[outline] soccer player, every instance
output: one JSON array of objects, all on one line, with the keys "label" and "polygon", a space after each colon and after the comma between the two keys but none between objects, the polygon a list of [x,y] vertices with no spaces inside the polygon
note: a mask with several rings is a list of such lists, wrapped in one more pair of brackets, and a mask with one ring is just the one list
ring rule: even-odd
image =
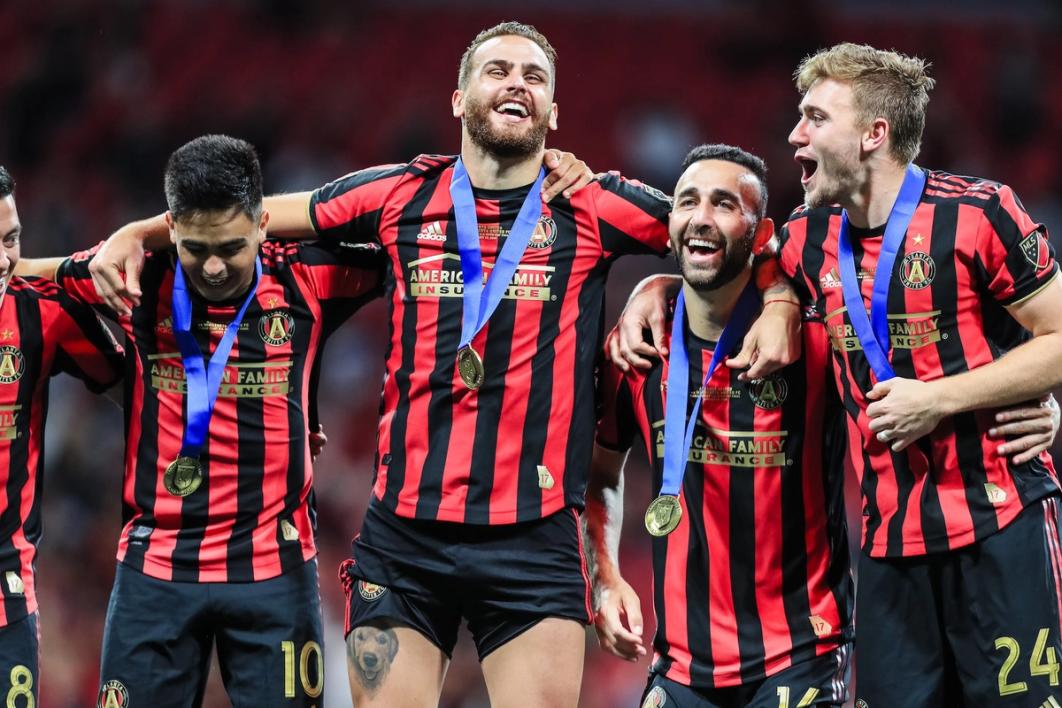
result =
[{"label": "soccer player", "polygon": [[1008,460],[1016,441],[999,446],[1002,429],[993,409],[1038,397],[1062,384],[1062,283],[1044,225],[1032,221],[1011,188],[999,182],[923,169],[913,164],[920,145],[932,81],[922,60],[870,47],[843,43],[806,59],[796,73],[801,117],[789,138],[802,169],[807,204],[793,213],[783,232],[783,267],[826,320],[833,345],[834,376],[848,415],[849,454],[862,483],[863,553],[859,561],[857,706],[1056,705],[1062,695],[1062,564],[1057,473],[1042,444]]},{"label": "soccer player", "polygon": [[[328,242],[379,243],[390,259],[391,338],[387,359],[372,501],[343,575],[350,600],[347,643],[352,693],[358,706],[436,705],[461,621],[468,620],[493,706],[575,706],[581,679],[585,624],[592,619],[579,525],[594,430],[594,371],[601,335],[604,281],[611,261],[624,253],[664,253],[669,200],[658,192],[609,174],[581,190],[542,203],[544,136],[557,125],[554,52],[545,37],[528,25],[505,23],[479,33],[462,58],[451,110],[462,123],[461,156],[422,156],[404,164],[361,170],[311,192],[268,200],[273,234],[316,235]],[[136,291],[117,277],[126,261],[120,248],[97,262],[104,294]],[[761,321],[763,335],[775,334],[797,320],[792,306],[774,305],[773,323]],[[788,340],[782,336],[754,365],[761,368],[788,355]],[[749,334],[750,352],[764,340]]]},{"label": "soccer player", "polygon": [[122,374],[122,350],[89,307],[76,302],[52,282],[12,275],[20,255],[22,229],[14,197],[15,184],[9,172],[0,166],[0,529],[0,673],[0,696],[6,696],[8,706],[34,706],[38,701],[39,673],[39,625],[35,578],[37,546],[41,537],[42,449],[50,377],[64,371],[83,380],[88,388],[99,393],[118,382]]},{"label": "soccer player", "polygon": [[618,570],[618,547],[623,507],[622,468],[633,437],[640,434],[652,464],[654,496],[645,520],[653,537],[653,592],[656,621],[655,650],[643,706],[715,707],[841,705],[845,699],[851,641],[853,592],[843,507],[843,443],[839,403],[827,384],[828,344],[821,315],[809,309],[803,325],[803,357],[772,376],[744,382],[723,361],[734,352],[760,302],[751,280],[753,256],[773,237],[773,223],[766,217],[766,168],[761,159],[733,146],[703,145],[689,152],[675,190],[669,231],[684,283],[666,344],[671,356],[646,370],[605,365],[602,378],[604,405],[587,493],[587,532],[595,560],[595,585],[601,597],[596,623],[601,645],[621,658],[634,659],[643,654],[640,600]]},{"label": "soccer player", "polygon": [[61,288],[115,318],[125,333],[130,351],[125,382],[127,441],[123,501],[125,522],[119,543],[117,572],[105,623],[99,706],[185,706],[201,704],[214,643],[226,688],[235,705],[320,705],[323,699],[322,639],[307,412],[311,407],[311,373],[325,337],[367,300],[379,294],[381,262],[372,247],[264,242],[269,213],[262,208],[261,173],[255,150],[243,141],[214,134],[191,141],[171,154],[165,173],[166,223],[174,249],[150,255],[143,271],[144,298],[128,317],[117,317],[96,294],[88,268],[90,251],[63,261],[55,275]]}]

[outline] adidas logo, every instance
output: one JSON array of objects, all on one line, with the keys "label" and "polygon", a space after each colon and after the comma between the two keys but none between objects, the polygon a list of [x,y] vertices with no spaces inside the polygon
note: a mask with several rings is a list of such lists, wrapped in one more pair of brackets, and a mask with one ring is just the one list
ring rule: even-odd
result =
[{"label": "adidas logo", "polygon": [[842,284],[838,276],[836,269],[833,268],[820,278],[820,285],[823,290],[842,287]]},{"label": "adidas logo", "polygon": [[417,236],[418,240],[444,242],[446,238],[445,230],[442,226],[439,221],[433,221],[422,229]]}]

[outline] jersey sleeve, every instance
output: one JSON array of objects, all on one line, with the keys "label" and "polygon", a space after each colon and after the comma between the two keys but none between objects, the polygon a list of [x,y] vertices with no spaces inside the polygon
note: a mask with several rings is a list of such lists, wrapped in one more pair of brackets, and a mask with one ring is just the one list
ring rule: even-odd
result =
[{"label": "jersey sleeve", "polygon": [[1031,218],[1012,189],[1004,185],[995,192],[984,209],[977,237],[977,253],[988,290],[997,301],[1004,305],[1012,305],[1034,295],[1057,274],[1058,269],[1053,248],[1050,244],[1046,227]]},{"label": "jersey sleeve", "polygon": [[77,252],[62,262],[56,272],[56,281],[65,293],[77,301],[93,306],[102,314],[113,318],[113,314],[98,294],[93,283],[88,266],[93,256],[103,245],[102,241],[90,249]]},{"label": "jersey sleeve", "polygon": [[382,213],[390,195],[407,172],[408,165],[402,164],[375,167],[351,173],[316,189],[310,197],[309,216],[316,233],[323,239],[357,243],[379,242],[379,230]]},{"label": "jersey sleeve", "polygon": [[52,373],[65,372],[82,380],[89,389],[95,392],[102,392],[117,383],[123,375],[124,352],[110,331],[89,306],[72,298],[65,291],[59,290],[50,324],[50,334],[56,342],[55,366]]},{"label": "jersey sleeve", "polygon": [[596,431],[596,443],[607,449],[619,452],[627,451],[631,446],[637,431],[637,423],[635,419],[633,397],[629,383],[626,377],[618,367],[606,358],[601,367],[599,378],[599,387],[601,408]]},{"label": "jersey sleeve", "polygon": [[[806,240],[807,220],[803,218],[792,219],[783,225],[778,234],[778,264],[784,274],[791,282],[801,302],[807,303],[812,301],[812,289],[803,267],[802,256]],[[793,213],[795,217],[801,210]]]},{"label": "jersey sleeve", "polygon": [[607,173],[596,181],[589,189],[595,189],[595,203],[598,227],[603,251],[606,257],[633,254],[666,254],[669,249],[668,220],[671,209],[671,199],[660,191],[636,181],[628,180],[616,173]]}]

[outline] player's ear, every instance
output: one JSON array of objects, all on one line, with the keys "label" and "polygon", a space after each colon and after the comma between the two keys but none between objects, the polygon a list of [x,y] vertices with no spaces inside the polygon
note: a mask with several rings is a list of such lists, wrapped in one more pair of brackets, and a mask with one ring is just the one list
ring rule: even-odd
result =
[{"label": "player's ear", "polygon": [[262,243],[265,239],[267,235],[266,231],[269,218],[269,214],[267,210],[263,208],[261,212],[260,220],[258,226],[257,242]]},{"label": "player's ear", "polygon": [[556,103],[552,103],[551,105],[549,123],[549,128],[552,130],[558,130],[558,108]]},{"label": "player's ear", "polygon": [[861,148],[864,153],[869,153],[883,148],[887,140],[891,134],[891,127],[888,121],[882,117],[878,117],[871,121],[862,134],[861,143]]},{"label": "player's ear", "polygon": [[168,227],[171,244],[176,245],[176,241],[175,222],[170,211],[166,211],[164,216],[167,227]]},{"label": "player's ear", "polygon": [[460,89],[456,89],[452,95],[452,113],[455,118],[462,118],[464,114],[463,93]]},{"label": "player's ear", "polygon": [[760,221],[755,231],[752,250],[755,255],[761,254],[774,235],[774,223],[772,219],[768,217],[764,217]]}]

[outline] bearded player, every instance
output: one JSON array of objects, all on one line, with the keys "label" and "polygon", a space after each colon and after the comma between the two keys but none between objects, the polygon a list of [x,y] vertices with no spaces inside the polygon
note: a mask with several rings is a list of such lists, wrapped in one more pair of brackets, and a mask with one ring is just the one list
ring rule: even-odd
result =
[{"label": "bearded player", "polygon": [[809,309],[803,323],[803,358],[767,378],[745,382],[726,364],[760,305],[751,281],[752,258],[773,236],[773,223],[767,217],[766,167],[760,159],[734,146],[706,145],[693,149],[684,161],[670,218],[671,245],[684,280],[665,344],[671,355],[646,370],[605,365],[602,385],[604,402],[587,496],[587,530],[595,560],[595,586],[601,594],[596,623],[602,646],[623,659],[635,660],[643,654],[640,599],[619,571],[618,549],[623,508],[623,466],[633,438],[641,436],[652,464],[654,500],[645,517],[653,548],[654,654],[643,705],[709,708],[841,705],[846,698],[854,600],[843,509],[843,442],[839,403],[827,385],[828,346],[822,318]]}]

